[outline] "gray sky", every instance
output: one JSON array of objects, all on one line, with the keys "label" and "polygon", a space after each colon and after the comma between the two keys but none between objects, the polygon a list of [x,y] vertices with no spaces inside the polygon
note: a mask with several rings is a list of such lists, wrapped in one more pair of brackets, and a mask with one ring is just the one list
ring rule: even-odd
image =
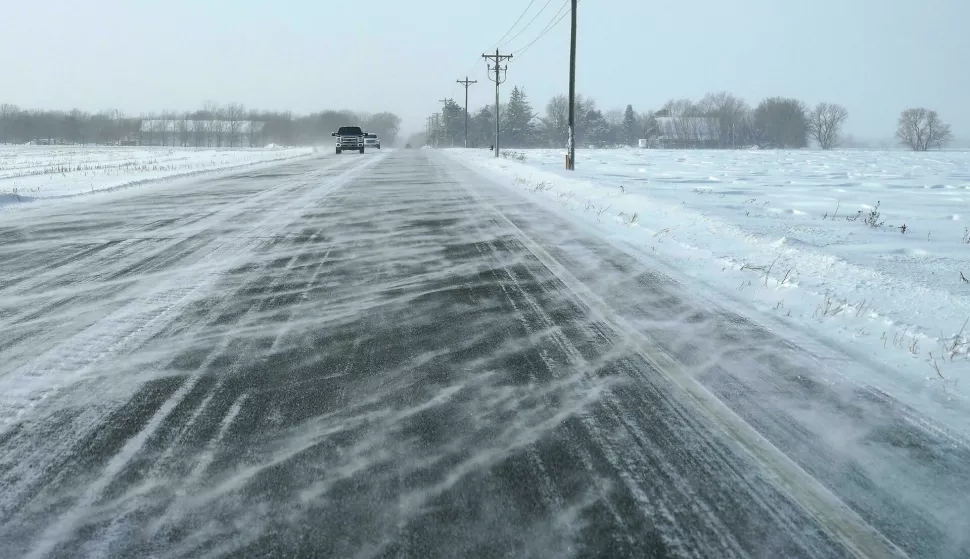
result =
[{"label": "gray sky", "polygon": [[[450,95],[462,103],[462,87],[453,82],[466,74],[479,82],[470,89],[470,105],[477,108],[495,98],[480,55],[496,45],[530,0],[374,0],[348,3],[325,0],[165,0],[159,3],[139,0],[47,0],[43,2],[7,2],[0,14],[0,100],[32,108],[120,109],[130,113],[197,108],[206,100],[240,102],[251,108],[288,109],[301,113],[327,108],[397,112],[408,131],[423,127],[423,117],[441,107],[437,100]],[[579,7],[578,90],[597,99],[601,109],[620,108],[631,102],[637,110],[657,108],[673,96],[697,99],[708,91],[727,90],[755,104],[766,95],[796,96],[811,105],[822,100],[842,103],[851,111],[847,131],[861,137],[889,138],[900,110],[917,105],[937,110],[958,137],[970,136],[970,32],[970,0],[581,0]],[[566,92],[568,73],[568,17],[509,65],[503,101],[513,85],[524,86],[536,109],[541,111],[550,96]],[[565,0],[535,0],[520,27],[547,5],[535,21],[502,50],[516,51],[535,39]]]}]

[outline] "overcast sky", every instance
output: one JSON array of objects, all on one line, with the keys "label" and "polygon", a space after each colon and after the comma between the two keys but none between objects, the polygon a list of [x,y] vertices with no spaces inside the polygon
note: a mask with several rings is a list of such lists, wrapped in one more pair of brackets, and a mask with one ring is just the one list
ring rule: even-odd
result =
[{"label": "overcast sky", "polygon": [[[440,107],[439,99],[450,96],[462,103],[462,88],[454,81],[467,75],[480,82],[470,89],[470,104],[476,108],[494,99],[494,88],[487,78],[480,54],[493,48],[531,0],[377,0],[349,2],[326,0],[161,0],[46,0],[42,2],[7,1],[0,12],[0,100],[31,108],[121,109],[129,113],[197,108],[205,100],[241,102],[250,108],[287,109],[302,113],[332,107],[374,112],[387,109],[401,115],[408,131],[423,127],[424,117]],[[602,109],[634,106],[638,111],[658,108],[670,97],[698,98],[708,91],[727,90],[755,104],[766,95],[795,96],[810,104],[822,101],[842,102],[851,112],[846,131],[867,138],[891,138],[899,111],[915,105],[936,109],[958,137],[970,137],[970,0],[581,0],[579,6],[578,91],[596,98]],[[538,111],[551,96],[566,91],[568,76],[568,17],[509,65],[503,100],[514,85],[523,86]],[[534,39],[564,4],[564,0],[535,0],[511,38],[538,13],[538,17],[502,50],[518,51]]]}]

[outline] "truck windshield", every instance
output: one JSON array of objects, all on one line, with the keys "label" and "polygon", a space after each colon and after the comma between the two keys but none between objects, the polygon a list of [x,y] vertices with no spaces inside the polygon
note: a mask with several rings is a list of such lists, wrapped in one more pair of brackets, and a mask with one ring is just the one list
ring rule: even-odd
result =
[{"label": "truck windshield", "polygon": [[361,135],[362,131],[360,127],[340,127],[337,133],[340,135]]}]

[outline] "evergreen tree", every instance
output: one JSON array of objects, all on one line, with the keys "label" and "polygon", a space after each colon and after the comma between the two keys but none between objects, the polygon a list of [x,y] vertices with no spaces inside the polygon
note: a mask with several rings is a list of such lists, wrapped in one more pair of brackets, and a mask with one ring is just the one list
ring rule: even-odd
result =
[{"label": "evergreen tree", "polygon": [[453,100],[448,98],[445,103],[441,113],[439,146],[444,147],[451,147],[463,145],[464,124],[464,109]]},{"label": "evergreen tree", "polygon": [[805,106],[802,102],[796,99],[774,97],[763,100],[754,111],[753,118],[755,141],[761,148],[805,148],[808,143],[808,122]]},{"label": "evergreen tree", "polygon": [[[589,116],[599,115],[600,123],[593,123],[594,127],[606,126],[608,132],[608,124],[603,117],[602,113],[597,110],[595,99],[584,97],[577,93],[575,101],[575,143],[577,148],[587,146],[593,142],[589,133],[590,127]],[[594,135],[598,141],[602,141],[604,133],[601,127],[594,131]]]},{"label": "evergreen tree", "polygon": [[533,144],[537,136],[536,132],[535,115],[523,89],[516,87],[512,90],[510,99],[501,116],[502,121],[501,144],[510,147],[529,147]]},{"label": "evergreen tree", "polygon": [[638,135],[638,121],[637,116],[631,104],[626,107],[622,125],[622,139],[625,144],[632,146],[637,145]]},{"label": "evergreen tree", "polygon": [[605,118],[601,111],[595,109],[590,111],[585,115],[583,141],[585,145],[593,145],[597,147],[602,147],[609,142],[611,130],[609,124]]},{"label": "evergreen tree", "polygon": [[493,144],[494,134],[494,116],[491,106],[486,106],[471,118],[469,122],[469,144],[473,147],[487,147]]}]

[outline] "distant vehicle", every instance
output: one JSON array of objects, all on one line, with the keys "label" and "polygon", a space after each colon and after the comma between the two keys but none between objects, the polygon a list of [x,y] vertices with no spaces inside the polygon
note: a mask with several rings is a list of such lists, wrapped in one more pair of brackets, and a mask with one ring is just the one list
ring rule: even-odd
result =
[{"label": "distant vehicle", "polygon": [[380,140],[376,134],[366,133],[364,139],[365,147],[370,148],[374,148],[381,149]]},{"label": "distant vehicle", "polygon": [[331,135],[337,138],[335,148],[336,154],[340,154],[346,150],[353,150],[358,151],[363,155],[365,148],[365,134],[359,126],[345,126],[340,128]]},{"label": "distant vehicle", "polygon": [[408,142],[405,146],[406,149],[411,149],[411,144],[409,143]]}]

